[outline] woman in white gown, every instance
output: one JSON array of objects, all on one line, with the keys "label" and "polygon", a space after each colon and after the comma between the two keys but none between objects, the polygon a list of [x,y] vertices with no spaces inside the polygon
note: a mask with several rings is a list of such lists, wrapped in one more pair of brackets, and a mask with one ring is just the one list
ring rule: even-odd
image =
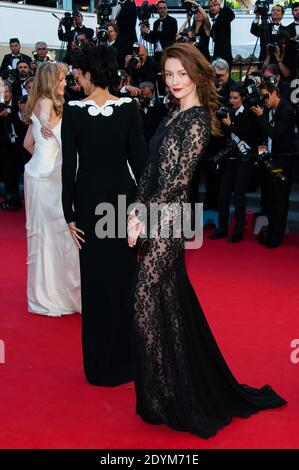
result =
[{"label": "woman in white gown", "polygon": [[25,167],[24,178],[24,184],[28,254],[27,262],[28,268],[27,293],[28,301],[28,310],[33,313],[41,314],[55,317],[81,311],[80,277],[78,249],[64,218],[61,199],[62,186],[61,181],[61,169],[62,161],[60,133],[64,91],[66,85],[65,76],[67,68],[64,64],[52,63],[48,62],[39,66],[26,108],[26,116],[30,124],[23,146],[31,153],[32,157]]}]

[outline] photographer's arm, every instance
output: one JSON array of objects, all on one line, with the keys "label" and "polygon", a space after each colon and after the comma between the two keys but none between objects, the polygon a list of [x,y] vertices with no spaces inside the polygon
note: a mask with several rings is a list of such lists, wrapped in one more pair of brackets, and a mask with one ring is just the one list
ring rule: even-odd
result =
[{"label": "photographer's arm", "polygon": [[185,30],[186,27],[189,21],[189,17],[187,16],[186,20],[184,21],[182,25],[178,31],[177,35],[178,33],[178,35]]},{"label": "photographer's arm", "polygon": [[279,116],[279,120],[276,121],[274,126],[271,125],[264,114],[262,109],[259,106],[250,108],[256,115],[256,121],[261,129],[263,134],[272,139],[278,139],[282,137],[288,129],[291,124],[292,124],[293,120],[293,115],[289,113],[284,114]]},{"label": "photographer's arm", "polygon": [[58,27],[58,39],[61,41],[65,41],[66,39],[65,34],[62,27],[62,23],[60,20]]},{"label": "photographer's arm", "polygon": [[284,55],[285,57],[284,51],[281,47],[277,46],[275,50],[274,55],[277,61],[278,66],[280,70],[281,74],[284,78],[288,78],[291,74],[291,72],[289,68],[285,65],[284,60]]},{"label": "photographer's arm", "polygon": [[270,54],[267,50],[267,53],[265,59],[263,63],[263,66],[271,64],[270,63]]},{"label": "photographer's arm", "polygon": [[177,32],[177,21],[175,20],[168,24],[166,29],[162,31],[157,31],[157,29],[156,29],[150,32],[148,28],[141,26],[141,30],[143,38],[147,41],[151,43],[155,43],[157,40],[168,41],[172,40],[176,36]]},{"label": "photographer's arm", "polygon": [[261,24],[260,26],[257,20],[256,22],[257,18],[256,17],[256,20],[252,22],[250,32],[253,35],[257,37],[259,37],[261,33]]}]

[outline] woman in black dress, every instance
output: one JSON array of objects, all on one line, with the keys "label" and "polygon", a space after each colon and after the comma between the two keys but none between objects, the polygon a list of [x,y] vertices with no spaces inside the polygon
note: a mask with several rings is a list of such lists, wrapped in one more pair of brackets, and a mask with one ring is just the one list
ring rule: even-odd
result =
[{"label": "woman in black dress", "polygon": [[[146,158],[146,147],[142,131],[141,118],[135,101],[130,98],[117,98],[109,93],[108,88],[117,78],[117,65],[113,48],[106,46],[86,46],[78,56],[79,80],[88,98],[82,101],[71,101],[65,104],[62,123],[62,152],[63,156],[62,175],[63,190],[62,195],[64,214],[72,234],[80,249],[80,258],[82,301],[82,334],[84,369],[87,380],[94,385],[115,386],[132,380],[132,362],[130,346],[130,332],[131,328],[128,307],[128,301],[136,268],[134,252],[127,247],[126,234],[126,214],[121,214],[124,218],[124,227],[118,226],[118,195],[126,195],[128,205],[136,194],[136,187],[129,168],[128,162],[137,181],[144,167]],[[99,215],[99,203],[108,203],[115,211],[115,238],[99,238],[99,228],[102,223],[105,231],[104,214],[101,219]],[[118,232],[123,229],[123,238],[118,238]]]},{"label": "woman in black dress", "polygon": [[[204,438],[214,435],[218,429],[229,423],[234,416],[246,417],[263,409],[277,407],[286,403],[284,399],[277,395],[269,385],[257,389],[239,384],[230,371],[215,341],[187,275],[184,260],[184,237],[174,238],[170,229],[170,237],[164,239],[161,233],[150,239],[147,249],[139,264],[133,299],[133,308],[136,343],[135,347],[137,412],[144,421],[155,424],[166,424],[175,429],[190,432]],[[161,124],[150,143],[150,158],[139,184],[138,199],[149,211],[151,203],[182,204],[188,201],[188,190],[192,176],[208,142],[211,132],[217,135],[218,125],[214,112],[217,107],[217,98],[212,69],[200,52],[190,44],[178,44],[165,49],[162,61],[162,68],[165,81],[178,106]],[[140,205],[136,216],[133,210],[129,217],[129,245],[133,247],[144,228]],[[169,210],[169,219],[174,221]]]}]

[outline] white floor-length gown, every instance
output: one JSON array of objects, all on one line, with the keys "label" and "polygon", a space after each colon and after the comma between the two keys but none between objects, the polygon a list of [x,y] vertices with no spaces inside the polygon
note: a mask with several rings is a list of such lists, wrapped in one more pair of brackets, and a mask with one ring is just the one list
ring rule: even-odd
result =
[{"label": "white floor-length gown", "polygon": [[24,180],[24,186],[26,213],[26,222],[28,253],[27,263],[28,267],[27,294],[28,300],[28,311],[54,317],[81,311],[81,302],[79,256],[77,248],[64,218],[61,199],[62,186],[61,181],[61,169],[62,159],[60,134],[61,130],[61,120],[53,129],[53,136],[47,140],[41,136],[41,124],[37,117],[32,113],[32,131],[35,142],[34,153],[32,157],[25,167]]}]

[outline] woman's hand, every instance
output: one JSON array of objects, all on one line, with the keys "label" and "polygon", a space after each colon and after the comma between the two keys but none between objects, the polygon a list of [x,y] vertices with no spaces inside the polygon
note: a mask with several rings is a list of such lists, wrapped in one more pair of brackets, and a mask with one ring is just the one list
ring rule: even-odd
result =
[{"label": "woman's hand", "polygon": [[53,134],[51,126],[50,126],[49,122],[41,122],[41,133],[44,138],[47,139],[53,136]]},{"label": "woman's hand", "polygon": [[131,248],[135,246],[138,238],[141,233],[144,233],[145,226],[144,223],[140,222],[140,221],[135,214],[134,216],[131,212],[128,217],[128,225],[127,229],[128,233],[128,243]]},{"label": "woman's hand", "polygon": [[80,234],[85,235],[83,231],[76,227],[76,223],[74,222],[70,222],[68,225],[72,236],[78,248],[81,249],[81,242],[85,243],[85,241]]}]

